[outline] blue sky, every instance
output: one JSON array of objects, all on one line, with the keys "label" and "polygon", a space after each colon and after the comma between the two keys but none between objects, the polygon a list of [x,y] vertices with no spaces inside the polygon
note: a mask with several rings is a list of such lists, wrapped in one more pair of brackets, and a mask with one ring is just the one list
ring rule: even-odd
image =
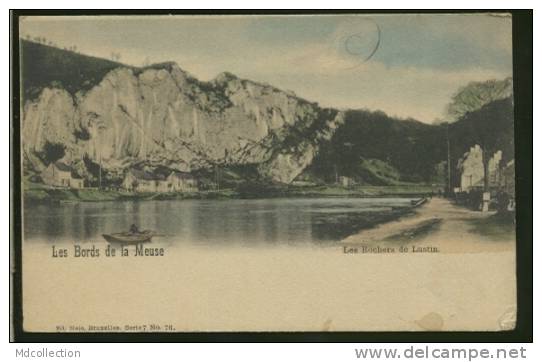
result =
[{"label": "blue sky", "polygon": [[[511,18],[485,14],[469,15],[370,15],[285,16],[169,16],[147,17],[34,17],[23,19],[20,30],[22,35],[43,36],[62,47],[74,45],[83,53],[108,58],[112,52],[120,52],[122,62],[138,66],[147,60],[151,62],[174,61],[182,68],[203,80],[211,79],[221,72],[229,71],[241,77],[269,83],[293,91],[303,97],[325,106],[378,109],[400,117],[412,117],[424,122],[445,117],[443,112],[450,98],[457,89],[469,82],[512,76]],[[364,61],[375,49],[379,45],[370,60]]]}]

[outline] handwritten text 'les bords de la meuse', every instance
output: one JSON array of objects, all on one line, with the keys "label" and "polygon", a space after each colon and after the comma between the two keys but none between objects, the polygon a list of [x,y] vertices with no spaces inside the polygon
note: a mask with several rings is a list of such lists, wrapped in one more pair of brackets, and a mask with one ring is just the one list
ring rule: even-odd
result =
[{"label": "handwritten text 'les bords de la meuse'", "polygon": [[134,249],[124,246],[117,248],[110,245],[104,248],[99,248],[94,245],[90,246],[73,245],[73,248],[60,248],[54,245],[52,247],[52,258],[66,258],[70,257],[79,258],[89,258],[108,257],[147,256],[164,256],[165,252],[164,248],[150,247],[145,247],[141,244],[137,244]]}]

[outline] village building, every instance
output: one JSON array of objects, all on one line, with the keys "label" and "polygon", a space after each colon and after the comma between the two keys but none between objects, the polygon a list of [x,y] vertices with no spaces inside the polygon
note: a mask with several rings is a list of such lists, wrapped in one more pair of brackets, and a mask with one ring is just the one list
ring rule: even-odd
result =
[{"label": "village building", "polygon": [[41,173],[41,178],[44,184],[55,187],[62,187],[67,188],[80,189],[84,188],[84,179],[75,173],[71,168],[71,167],[62,162],[58,161],[49,164],[47,168]]},{"label": "village building", "polygon": [[122,187],[126,190],[134,192],[157,192],[158,188],[159,181],[156,176],[152,174],[142,170],[130,169],[126,174],[122,183]]},{"label": "village building", "polygon": [[345,187],[349,187],[353,185],[354,185],[354,181],[352,178],[345,176],[339,176],[338,178],[338,182],[341,186]]},{"label": "village building", "polygon": [[[460,175],[460,183],[459,187],[461,191],[469,191],[474,188],[483,188],[484,184],[484,176],[483,151],[479,145],[475,145],[458,160],[457,168]],[[488,182],[490,187],[495,187],[500,185],[502,152],[500,151],[496,151],[488,162]]]},{"label": "village building", "polygon": [[482,151],[479,145],[475,145],[459,159],[457,167],[460,175],[460,186],[461,191],[468,191],[473,188],[479,186],[483,186],[484,175],[484,171],[482,155]]},{"label": "village building", "polygon": [[166,178],[170,191],[179,192],[194,192],[198,190],[198,184],[197,179],[193,177],[190,173],[174,171]]},{"label": "village building", "polygon": [[506,192],[510,195],[515,195],[515,161],[511,160],[504,166],[501,172],[501,176],[500,185],[504,190]]},{"label": "village building", "polygon": [[501,173],[502,169],[501,168],[502,157],[502,153],[499,149],[488,162],[488,180],[490,187],[494,187],[500,185]]},{"label": "village building", "polygon": [[191,174],[174,171],[168,176],[156,175],[142,170],[130,169],[126,174],[122,183],[122,187],[126,190],[133,192],[190,192],[198,190],[197,181]]}]

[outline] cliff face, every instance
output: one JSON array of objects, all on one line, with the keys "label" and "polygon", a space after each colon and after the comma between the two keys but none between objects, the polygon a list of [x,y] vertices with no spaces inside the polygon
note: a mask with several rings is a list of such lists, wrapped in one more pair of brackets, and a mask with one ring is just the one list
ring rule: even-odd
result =
[{"label": "cliff face", "polygon": [[110,72],[96,85],[87,91],[71,94],[61,87],[44,88],[38,97],[24,103],[22,127],[23,150],[28,167],[39,171],[45,166],[37,155],[42,154],[47,144],[59,144],[65,147],[64,160],[82,174],[87,175],[83,159],[101,163],[104,170],[119,175],[132,164],[160,165],[183,171],[189,171],[216,165],[241,164],[257,164],[259,173],[264,177],[278,182],[289,183],[311,163],[321,141],[330,139],[334,131],[343,121],[342,113],[329,109],[325,110],[296,96],[269,86],[241,79],[225,72],[207,84],[196,80],[173,63],[144,69],[118,68]]},{"label": "cliff face", "polygon": [[501,149],[504,163],[513,159],[513,103],[511,98],[494,101],[476,111],[470,112],[449,126],[423,124],[414,120],[401,120],[377,111],[323,109],[292,94],[267,85],[240,79],[230,73],[223,73],[210,82],[201,82],[170,62],[143,68],[138,68],[22,40],[22,123],[23,167],[27,176],[33,176],[59,157],[79,174],[95,184],[98,177],[100,163],[107,181],[119,181],[129,167],[136,165],[151,171],[165,171],[158,166],[183,171],[202,170],[201,179],[208,176],[214,168],[234,170],[236,180],[290,182],[297,177],[317,182],[334,183],[338,175],[347,176],[361,184],[393,184],[399,182],[434,182],[437,166],[447,159],[447,134],[449,134],[451,159],[457,161],[470,147],[483,141],[495,152]]}]

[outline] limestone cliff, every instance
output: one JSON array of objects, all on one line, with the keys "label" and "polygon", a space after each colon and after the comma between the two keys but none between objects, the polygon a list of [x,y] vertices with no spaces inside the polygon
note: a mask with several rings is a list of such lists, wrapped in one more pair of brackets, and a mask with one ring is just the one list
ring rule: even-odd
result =
[{"label": "limestone cliff", "polygon": [[65,148],[64,161],[72,165],[80,174],[87,175],[83,158],[100,164],[105,171],[120,175],[133,164],[160,165],[183,171],[188,171],[220,165],[237,164],[256,164],[261,176],[277,182],[289,183],[310,164],[317,151],[321,141],[330,139],[336,127],[343,122],[343,114],[335,110],[326,109],[268,85],[240,79],[230,73],[223,73],[210,82],[200,82],[174,64],[168,63],[143,69],[120,67],[109,72],[98,84],[87,90],[70,93],[61,86],[43,88],[37,98],[25,102],[22,114],[22,143],[27,168],[39,170],[45,166],[38,156],[43,152],[46,144],[62,144]]}]

